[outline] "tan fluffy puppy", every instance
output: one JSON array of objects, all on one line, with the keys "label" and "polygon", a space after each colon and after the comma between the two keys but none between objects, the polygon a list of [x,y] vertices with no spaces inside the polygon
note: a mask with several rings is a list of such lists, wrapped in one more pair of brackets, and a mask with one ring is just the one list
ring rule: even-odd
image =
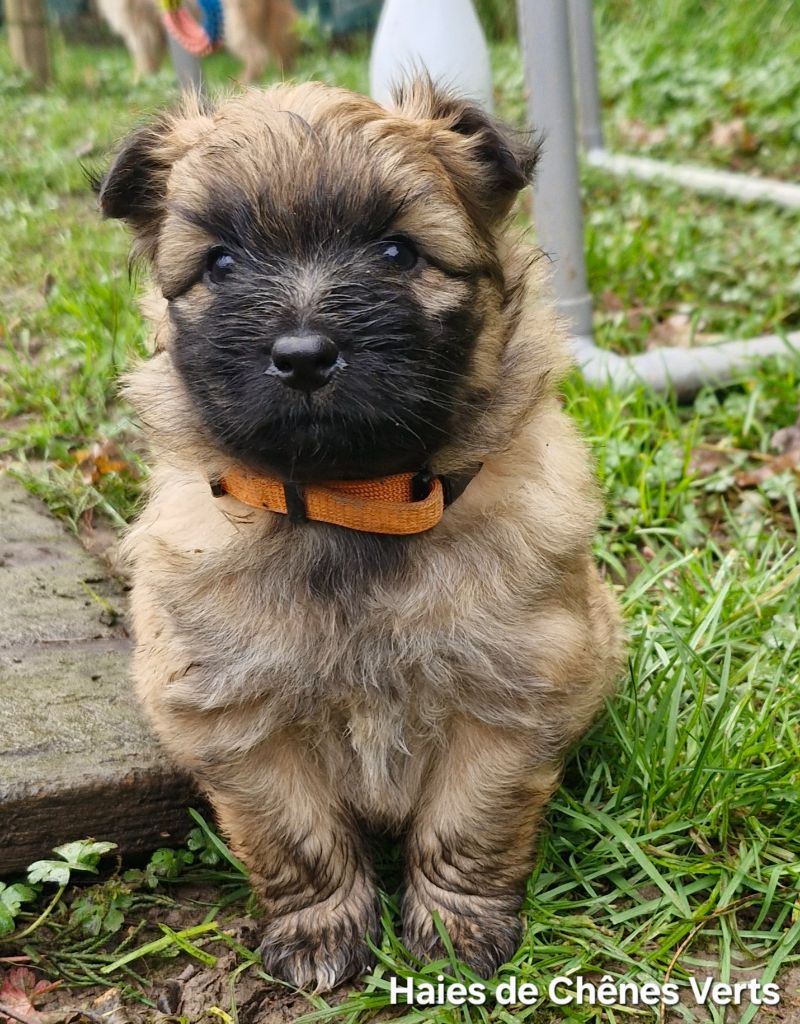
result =
[{"label": "tan fluffy puppy", "polygon": [[[533,171],[536,150],[478,109],[418,80],[403,90],[390,112],[364,97],[315,83],[250,92],[206,110],[190,105],[135,132],[125,141],[99,191],[104,213],[127,220],[154,279],[155,353],[130,378],[128,391],[150,436],[153,470],[149,502],[126,541],[133,564],[136,685],[154,727],[176,761],[190,769],[208,793],[233,848],[248,866],[267,913],[262,949],[267,970],[299,986],[329,988],[369,967],[367,936],[379,940],[379,906],[366,837],[374,829],[394,832],[404,843],[406,876],[402,908],[404,942],[418,957],[443,954],[430,912],[439,913],[460,957],[484,976],[513,954],[520,935],[519,912],[540,816],[559,779],[565,753],[596,715],[621,665],[618,612],[593,563],[590,547],[601,509],[585,447],[562,408],[555,388],[569,364],[563,327],[554,315],[540,262],[505,224],[514,199]],[[409,536],[378,535],[256,508],[209,486],[237,469],[302,486],[425,471],[450,483],[472,479],[432,529]]]}]

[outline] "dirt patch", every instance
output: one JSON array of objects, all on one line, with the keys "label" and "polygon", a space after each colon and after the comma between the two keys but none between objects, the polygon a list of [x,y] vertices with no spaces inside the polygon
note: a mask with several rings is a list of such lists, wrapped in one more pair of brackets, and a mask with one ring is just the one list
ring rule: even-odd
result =
[{"label": "dirt patch", "polygon": [[167,980],[157,997],[157,1012],[152,1020],[159,1021],[164,1015],[184,1017],[191,1022],[203,1020],[211,1007],[217,1007],[230,1014],[242,1024],[280,1024],[294,1021],[313,1010],[314,1006],[303,996],[286,988],[268,985],[252,969],[236,974],[236,954],[230,953],[221,957],[213,969],[201,969],[193,964],[175,978]]},{"label": "dirt patch", "polygon": [[[780,992],[780,1003],[776,1006],[761,1005],[754,1018],[760,1024],[800,1024],[800,968],[794,968],[784,972],[775,979]],[[681,991],[681,1004],[692,1013],[694,1021],[698,1024],[712,1019],[709,1009],[695,1002],[690,989],[684,987]],[[758,982],[762,981],[762,972],[757,969],[733,966],[731,972],[731,983],[746,983],[754,980]],[[740,1005],[727,1006],[724,1019],[727,1024],[736,1024],[750,1006],[750,1001],[746,996]],[[672,1024],[685,1020],[684,1015],[673,1013],[667,1015],[667,1021]],[[709,963],[707,970],[709,976],[719,977],[718,963]],[[695,977],[700,978],[706,975],[706,968],[695,968]]]},{"label": "dirt patch", "polygon": [[[151,988],[143,994],[155,1005],[149,1006],[123,996],[118,988],[89,987],[79,990],[53,989],[40,997],[34,996],[33,1005],[26,1013],[32,1024],[80,1024],[103,1017],[105,1024],[168,1024],[180,1019],[189,1023],[219,1024],[221,1011],[241,1024],[290,1024],[317,1008],[302,994],[285,987],[268,983],[257,974],[257,965],[241,970],[234,952],[221,955],[214,967],[203,967],[197,964],[175,961],[160,967],[163,978],[154,978]],[[325,999],[329,1002],[340,1003],[353,988],[346,987]],[[0,1011],[0,1024],[17,1024],[6,1016]]]},{"label": "dirt patch", "polygon": [[[18,949],[0,949],[0,991],[5,987],[0,1003],[23,1012],[30,1024],[88,1024],[154,1024],[175,1024],[179,1021],[219,1024],[225,1013],[239,1024],[289,1024],[318,1008],[301,993],[268,981],[260,974],[260,960],[249,961],[216,939],[202,948],[217,961],[207,966],[182,953],[173,958],[144,958],[131,965],[146,982],[139,989],[139,997],[124,994],[119,985],[96,985],[72,989],[36,969],[29,956],[17,956]],[[143,943],[161,935],[154,923],[160,922],[178,931],[198,923],[198,908],[208,904],[217,891],[209,885],[187,886],[181,894],[192,905],[178,905],[166,913],[158,906],[146,915],[154,922],[139,937]],[[225,918],[223,926],[227,937],[244,950],[256,950],[260,940],[260,923],[249,915]],[[329,1004],[339,1004],[355,989],[345,986],[325,998]],[[44,955],[57,971],[59,955],[55,948]],[[0,1024],[19,1024],[5,1016],[0,1010]]]},{"label": "dirt patch", "polygon": [[800,1024],[800,967],[796,967],[780,975],[777,980],[781,993],[781,1004],[777,1007],[769,1009],[769,1014],[764,1010],[764,1022],[773,1020],[782,1024]]},{"label": "dirt patch", "polygon": [[[60,988],[51,990],[35,1001],[35,1014],[28,1017],[37,1024],[85,1024],[86,1019],[95,1020],[101,1017],[106,1024],[176,1024],[179,1020],[192,1024],[220,1024],[220,1011],[241,1024],[291,1024],[315,1010],[314,1004],[303,995],[283,986],[271,984],[258,975],[258,964],[244,967],[232,951],[221,954],[213,967],[206,967],[184,958],[158,964],[145,995],[153,1005],[149,1007],[133,1000],[124,999],[117,988],[94,987],[71,992]],[[761,1024],[800,1024],[800,968],[792,968],[776,979],[781,992],[780,1006],[762,1006],[754,1019]],[[239,919],[234,928],[237,938],[251,947],[257,942],[257,927],[251,919]],[[696,1022],[712,1019],[706,1008],[681,999]],[[356,988],[345,986],[325,999],[331,1005],[341,1004]],[[725,1019],[729,1024],[737,1022],[749,1004],[728,1007]],[[743,981],[760,977],[758,972],[738,970],[733,981]],[[667,1021],[685,1020],[683,1015],[668,1014]],[[0,1012],[0,1024],[8,1023]]]}]

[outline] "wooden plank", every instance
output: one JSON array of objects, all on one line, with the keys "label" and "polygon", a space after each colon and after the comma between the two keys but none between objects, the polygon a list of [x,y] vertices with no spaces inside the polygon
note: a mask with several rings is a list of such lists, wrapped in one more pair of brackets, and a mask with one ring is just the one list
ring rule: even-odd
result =
[{"label": "wooden plank", "polygon": [[0,475],[0,875],[19,870],[60,843],[89,836],[118,843],[122,852],[138,852],[181,841],[191,826],[185,808],[199,800],[191,784],[170,765],[145,726],[133,695],[128,668],[130,641],[124,624],[125,596],[122,584],[109,578],[102,567],[39,503],[11,478]]}]

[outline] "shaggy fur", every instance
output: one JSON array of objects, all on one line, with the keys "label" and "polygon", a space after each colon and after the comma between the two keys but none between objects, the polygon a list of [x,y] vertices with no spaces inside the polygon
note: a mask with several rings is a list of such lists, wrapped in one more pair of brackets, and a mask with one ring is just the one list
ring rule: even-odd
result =
[{"label": "shaggy fur", "polygon": [[[224,39],[226,48],[243,62],[241,77],[244,83],[254,82],[262,76],[271,58],[283,69],[288,71],[293,64],[296,48],[294,29],[297,16],[292,0],[222,0],[224,19]],[[166,37],[161,15],[161,0],[97,0],[98,11],[114,32],[122,38],[132,58],[137,80],[158,70],[162,63],[166,49]],[[188,6],[198,15],[195,4],[188,0]]]},{"label": "shaggy fur", "polygon": [[[519,911],[540,816],[558,781],[566,749],[583,733],[613,686],[622,655],[618,613],[592,562],[590,547],[600,508],[586,449],[562,409],[555,389],[568,364],[563,327],[554,317],[540,264],[505,224],[515,197],[532,173],[537,151],[487,116],[420,79],[402,92],[391,112],[350,93],[316,84],[252,91],[205,111],[194,105],[155,121],[127,139],[100,188],[101,208],[132,226],[136,253],[150,262],[156,287],[147,308],[155,327],[155,353],[131,377],[127,388],[151,439],[153,470],[149,503],[126,540],[133,567],[134,672],[144,707],[169,752],[200,779],[237,854],[247,863],[267,913],[262,950],[268,971],[298,985],[327,989],[369,966],[366,936],[380,937],[375,880],[364,837],[374,827],[402,836],[405,852],[404,941],[418,957],[443,954],[430,912],[438,911],[460,956],[483,976],[512,955],[520,935]],[[435,529],[407,538],[366,535],[245,507],[230,496],[213,497],[208,484],[237,463],[305,481],[430,467],[436,474],[461,472],[478,461],[483,467]],[[345,362],[330,384],[308,396],[291,391],[270,375],[270,347],[280,334],[310,325],[336,341]],[[413,267],[395,267],[385,239],[399,239],[419,255]],[[215,270],[221,252],[233,271],[220,279]]]}]

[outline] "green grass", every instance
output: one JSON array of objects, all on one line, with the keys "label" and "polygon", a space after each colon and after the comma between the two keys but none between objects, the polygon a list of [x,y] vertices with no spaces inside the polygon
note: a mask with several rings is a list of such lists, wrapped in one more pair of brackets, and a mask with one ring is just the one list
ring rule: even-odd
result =
[{"label": "green grass", "polygon": [[[800,368],[768,364],[723,393],[703,391],[689,407],[642,391],[623,396],[568,380],[565,401],[594,448],[608,507],[595,551],[626,609],[632,654],[619,696],[575,753],[547,820],[525,906],[526,936],[515,962],[501,973],[539,982],[559,973],[685,981],[689,972],[735,978],[737,967],[760,971],[765,981],[800,959],[800,646],[797,475],[790,469],[753,488],[736,475],[768,461],[772,433],[795,420]],[[119,226],[96,218],[79,163],[98,164],[110,142],[147,111],[175,96],[169,72],[133,88],[123,51],[57,47],[58,86],[40,96],[28,90],[0,49],[0,106],[9,157],[0,173],[0,260],[3,320],[0,342],[0,415],[5,416],[5,462],[76,528],[92,508],[120,522],[134,509],[140,482],[126,473],[110,473],[89,487],[75,465],[74,452],[100,440],[112,440],[138,469],[139,434],[114,394],[119,371],[145,342],[125,264],[126,238]],[[740,0],[724,5],[685,0],[602,0],[597,6],[606,129],[614,148],[783,176],[797,174],[800,133],[800,8],[786,0]],[[599,341],[622,351],[640,349],[658,325],[681,313],[702,336],[742,336],[797,327],[800,316],[800,217],[765,206],[739,206],[607,177],[594,170],[583,174],[589,267]],[[86,891],[69,889],[46,923],[22,944],[46,972],[80,984],[101,976],[142,992],[150,967],[188,941],[213,954],[232,947],[230,938],[214,931],[178,941],[143,923],[145,913],[182,907],[195,924],[226,917],[218,903],[241,897],[241,877],[225,860],[160,875],[154,890],[145,878],[113,874],[96,899],[119,899],[133,936],[87,937],[70,918]],[[451,965],[413,965],[399,945],[394,892],[385,899],[386,936],[375,975],[337,1006],[315,999],[317,1019],[365,1022],[387,1003],[389,973],[433,978]],[[345,53],[319,46],[304,55],[298,75],[365,87],[364,47]],[[438,1022],[552,1020],[552,1007],[409,1010],[400,1020]],[[523,120],[521,69],[513,41],[493,43],[499,109],[514,122]],[[759,144],[745,152],[712,144],[712,127],[741,117]],[[561,1007],[562,1019],[617,1021],[631,1009]],[[189,895],[198,873],[218,889],[218,899],[196,906]],[[159,950],[98,976],[99,969],[157,939]],[[212,82],[223,85],[235,66],[222,55],[207,66]],[[259,971],[255,957],[238,947],[242,971]],[[25,927],[44,909],[44,901],[19,915]],[[669,1011],[688,1022],[697,1011],[688,1003]],[[645,140],[631,143],[631,122],[644,126]],[[656,1010],[638,1008],[641,1019],[657,1019]]]},{"label": "green grass", "polygon": [[[605,0],[599,4],[598,35],[601,42],[601,78],[609,144],[627,149],[631,121],[639,121],[647,130],[664,129],[664,140],[645,143],[642,150],[655,155],[713,164],[737,170],[755,170],[766,175],[796,179],[800,166],[800,81],[793,70],[800,58],[799,12],[793,0],[755,0],[722,4],[709,0],[655,0],[645,3],[628,0]],[[714,124],[727,124],[740,117],[751,136],[731,145],[709,145]]]}]

